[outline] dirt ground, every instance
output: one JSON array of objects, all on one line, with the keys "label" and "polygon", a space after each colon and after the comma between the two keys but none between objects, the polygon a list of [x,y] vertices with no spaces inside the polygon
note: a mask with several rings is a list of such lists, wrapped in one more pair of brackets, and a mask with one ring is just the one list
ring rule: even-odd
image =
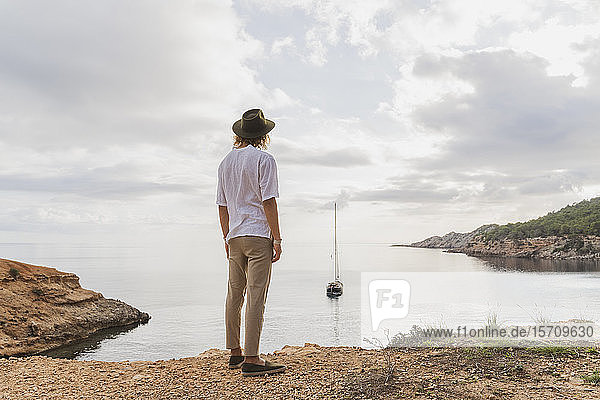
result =
[{"label": "dirt ground", "polygon": [[324,347],[308,344],[300,347],[288,346],[264,357],[288,365],[286,373],[267,377],[242,377],[239,370],[229,370],[226,365],[228,354],[222,350],[210,350],[195,357],[176,360],[120,362],[78,361],[40,357],[0,359],[0,399],[312,399],[595,399],[600,399],[600,352],[594,349],[547,348],[541,349],[444,348],[373,350],[345,347]]}]

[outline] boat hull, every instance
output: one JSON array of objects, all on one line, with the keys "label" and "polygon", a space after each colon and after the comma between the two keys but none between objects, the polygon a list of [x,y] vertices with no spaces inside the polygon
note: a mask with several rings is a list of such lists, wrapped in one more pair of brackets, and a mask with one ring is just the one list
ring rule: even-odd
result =
[{"label": "boat hull", "polygon": [[328,297],[333,298],[341,296],[343,293],[343,285],[342,283],[338,281],[334,281],[329,283],[326,288],[326,293]]}]

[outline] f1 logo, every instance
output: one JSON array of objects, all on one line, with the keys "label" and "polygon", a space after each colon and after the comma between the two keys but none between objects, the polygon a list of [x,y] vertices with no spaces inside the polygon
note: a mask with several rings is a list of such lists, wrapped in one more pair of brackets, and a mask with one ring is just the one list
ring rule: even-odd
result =
[{"label": "f1 logo", "polygon": [[380,279],[369,282],[369,294],[372,331],[378,330],[380,325],[383,320],[392,319],[399,319],[404,318],[408,315],[410,295],[410,284],[405,280],[394,280]]}]

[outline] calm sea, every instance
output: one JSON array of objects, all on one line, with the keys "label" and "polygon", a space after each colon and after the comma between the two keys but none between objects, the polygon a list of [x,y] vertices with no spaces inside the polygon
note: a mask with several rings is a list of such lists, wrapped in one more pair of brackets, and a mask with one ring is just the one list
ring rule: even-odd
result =
[{"label": "calm sea", "polygon": [[[224,348],[224,305],[227,276],[227,262],[222,248],[213,246],[133,247],[94,244],[4,243],[0,245],[0,257],[41,265],[52,266],[78,275],[83,287],[102,292],[105,297],[120,299],[150,314],[152,318],[149,323],[127,331],[113,330],[95,336],[83,343],[54,351],[49,355],[87,360],[156,360],[192,356],[210,348]],[[341,345],[360,346],[360,272],[413,271],[484,271],[499,273],[506,270],[522,272],[523,279],[542,273],[569,273],[571,284],[563,290],[573,290],[573,302],[581,300],[575,295],[578,288],[571,283],[580,276],[584,279],[587,271],[600,271],[598,262],[538,261],[511,259],[481,259],[430,249],[391,247],[387,244],[340,244],[340,261],[345,292],[341,298],[332,300],[325,297],[325,285],[332,275],[332,246],[324,245],[285,243],[283,259],[274,264],[265,317],[261,346],[261,352],[271,352],[286,345],[302,345],[307,342],[331,346]]]}]

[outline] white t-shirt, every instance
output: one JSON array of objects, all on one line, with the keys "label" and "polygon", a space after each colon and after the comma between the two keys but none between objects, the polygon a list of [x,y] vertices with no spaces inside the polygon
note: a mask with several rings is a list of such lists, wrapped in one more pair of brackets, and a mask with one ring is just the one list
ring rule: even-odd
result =
[{"label": "white t-shirt", "polygon": [[251,145],[241,148],[233,148],[221,162],[218,168],[218,179],[216,199],[216,205],[227,206],[229,217],[229,231],[226,237],[227,242],[232,238],[245,235],[260,236],[270,238],[271,234],[262,203],[263,201],[273,197],[279,197],[277,167],[274,156]]}]

